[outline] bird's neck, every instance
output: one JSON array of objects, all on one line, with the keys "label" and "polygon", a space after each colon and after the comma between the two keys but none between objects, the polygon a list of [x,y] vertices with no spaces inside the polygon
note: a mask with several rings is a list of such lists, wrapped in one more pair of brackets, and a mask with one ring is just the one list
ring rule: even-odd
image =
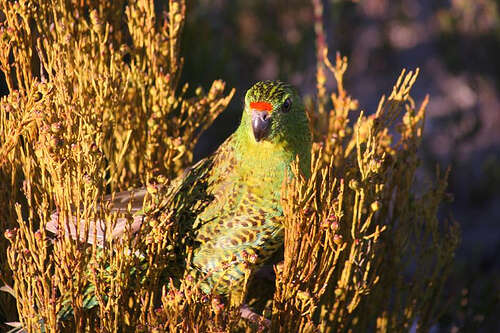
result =
[{"label": "bird's neck", "polygon": [[239,166],[238,170],[243,178],[251,179],[261,183],[261,186],[279,191],[281,190],[281,185],[286,174],[291,175],[291,164],[297,155],[301,155],[303,153],[288,143],[263,141],[256,142],[251,131],[241,125],[240,128],[233,134],[235,135],[234,142],[238,149],[235,149]]}]

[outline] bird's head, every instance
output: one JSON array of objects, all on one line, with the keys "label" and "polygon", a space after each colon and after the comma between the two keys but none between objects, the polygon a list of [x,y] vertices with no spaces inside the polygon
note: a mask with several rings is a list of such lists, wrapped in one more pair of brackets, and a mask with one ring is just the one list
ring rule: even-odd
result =
[{"label": "bird's head", "polygon": [[295,89],[290,85],[280,81],[264,81],[254,84],[247,92],[245,98],[245,110],[243,116],[242,123],[247,126],[256,143],[261,143],[290,144],[296,141],[310,141],[310,136],[307,116],[301,99]]},{"label": "bird's head", "polygon": [[245,96],[245,103],[239,133],[244,137],[248,151],[262,158],[267,156],[271,158],[281,155],[288,160],[294,159],[297,154],[306,163],[310,156],[311,136],[308,120],[302,100],[295,89],[289,84],[279,81],[263,81],[255,84],[248,90]]}]

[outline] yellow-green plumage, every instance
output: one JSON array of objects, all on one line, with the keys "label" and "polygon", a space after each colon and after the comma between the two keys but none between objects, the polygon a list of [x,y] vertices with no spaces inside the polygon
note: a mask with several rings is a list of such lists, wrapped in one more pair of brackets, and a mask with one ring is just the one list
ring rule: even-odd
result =
[{"label": "yellow-green plumage", "polygon": [[[247,92],[240,126],[218,149],[215,153],[188,169],[185,174],[173,182],[171,195],[179,197],[192,195],[195,184],[205,183],[203,193],[196,193],[204,203],[202,209],[193,221],[180,221],[183,225],[192,226],[195,246],[190,274],[205,281],[202,286],[205,291],[226,295],[241,288],[245,274],[245,267],[254,270],[268,260],[283,244],[283,212],[280,202],[281,190],[284,177],[291,176],[291,163],[299,156],[302,172],[309,174],[311,139],[307,117],[300,97],[290,85],[277,81],[258,82]],[[116,210],[124,210],[132,199],[132,212],[140,210],[146,190],[138,190],[131,197],[130,193],[121,193],[116,196],[113,204]],[[47,228],[52,231],[57,231],[60,223],[56,217]],[[141,216],[136,216],[134,224],[142,223]],[[97,237],[101,233],[97,224]],[[114,229],[114,236],[120,234]]]},{"label": "yellow-green plumage", "polygon": [[[214,199],[196,219],[194,226],[197,230],[196,239],[200,245],[194,250],[193,269],[210,276],[204,288],[208,291],[213,285],[217,285],[216,292],[224,294],[242,285],[245,271],[243,267],[257,268],[281,247],[283,242],[282,209],[280,204],[281,186],[286,174],[291,175],[290,165],[299,154],[303,172],[309,173],[311,141],[307,118],[300,98],[292,87],[281,82],[268,81],[256,83],[247,93],[241,124],[235,133],[209,158],[213,160],[212,168],[208,173],[208,194],[213,195]],[[257,142],[252,129],[252,110],[251,106],[253,102],[265,102],[271,104],[270,120],[271,124],[266,137]],[[291,102],[290,110],[282,110],[283,104],[288,98]]]}]

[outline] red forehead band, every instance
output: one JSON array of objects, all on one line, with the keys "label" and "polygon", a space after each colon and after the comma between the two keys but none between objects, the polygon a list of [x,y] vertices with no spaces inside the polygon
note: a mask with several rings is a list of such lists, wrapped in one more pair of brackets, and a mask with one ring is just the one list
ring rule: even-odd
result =
[{"label": "red forehead band", "polygon": [[256,110],[263,111],[272,111],[273,108],[271,103],[266,102],[251,102],[250,105],[251,108]]}]

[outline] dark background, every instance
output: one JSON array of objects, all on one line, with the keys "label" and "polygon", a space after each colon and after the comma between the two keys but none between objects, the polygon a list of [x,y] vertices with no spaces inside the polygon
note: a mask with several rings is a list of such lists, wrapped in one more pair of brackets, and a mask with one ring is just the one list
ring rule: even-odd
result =
[{"label": "dark background", "polygon": [[[414,69],[418,67],[422,70],[412,93],[418,104],[428,93],[431,97],[427,115],[423,145],[421,149],[422,165],[417,187],[422,187],[432,180],[437,163],[444,169],[450,165],[449,191],[455,200],[442,208],[442,218],[455,218],[462,227],[463,239],[457,254],[456,263],[445,294],[450,295],[449,306],[435,331],[482,331],[487,332],[500,331],[500,226],[500,0],[322,0],[325,9],[324,22],[331,59],[337,50],[350,59],[345,85],[350,94],[359,100],[361,109],[369,113],[375,112],[380,96],[389,93],[402,68]],[[215,79],[221,78],[238,91],[229,107],[202,137],[195,151],[195,158],[203,157],[215,149],[238,126],[244,91],[257,81],[267,79],[287,80],[298,87],[303,96],[314,96],[316,59],[313,10],[310,0],[199,0],[188,2],[188,10],[182,45],[185,62],[182,81],[207,87]],[[6,93],[5,82],[0,82],[0,96]],[[330,90],[334,88],[331,77],[327,84]]]}]

